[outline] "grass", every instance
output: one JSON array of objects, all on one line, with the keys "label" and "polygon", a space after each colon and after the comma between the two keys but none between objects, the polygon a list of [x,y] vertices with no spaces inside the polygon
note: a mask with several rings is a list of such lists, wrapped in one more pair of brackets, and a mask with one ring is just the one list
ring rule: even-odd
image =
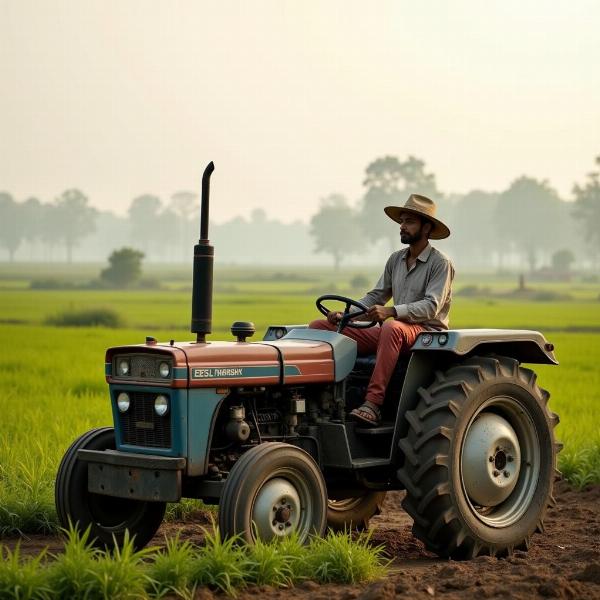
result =
[{"label": "grass", "polygon": [[248,546],[233,538],[223,542],[217,529],[205,532],[206,545],[198,547],[177,537],[167,541],[164,549],[150,548],[134,552],[132,540],[126,538],[121,546],[116,546],[111,552],[94,549],[89,542],[89,530],[81,535],[72,529],[67,532],[63,552],[49,557],[45,551],[31,558],[21,558],[19,546],[13,551],[0,546],[0,598],[20,600],[55,598],[120,600],[149,597],[160,598],[173,595],[184,598],[192,598],[197,587],[203,586],[233,596],[240,590],[253,586],[266,585],[285,589],[302,580],[311,579],[321,583],[352,583],[369,582],[384,575],[387,563],[383,557],[383,547],[371,545],[369,536],[363,534],[353,539],[349,533],[328,534],[326,538],[314,538],[304,547],[294,537]]},{"label": "grass", "polygon": [[[86,430],[112,424],[104,373],[104,355],[106,347],[143,342],[147,334],[162,339],[192,340],[188,325],[190,292],[176,291],[177,286],[190,285],[184,276],[165,282],[170,289],[149,291],[32,291],[5,286],[0,295],[0,363],[2,371],[0,393],[0,535],[57,531],[53,495],[54,479],[58,463],[71,441]],[[579,487],[600,482],[600,433],[598,410],[600,403],[600,304],[597,300],[600,284],[581,284],[574,286],[572,302],[527,302],[498,295],[485,298],[456,297],[452,311],[452,327],[496,327],[540,329],[555,345],[560,367],[535,365],[540,385],[551,392],[551,408],[562,417],[556,434],[566,445],[559,458],[561,469],[572,484]],[[278,282],[272,273],[230,269],[220,276],[221,285],[235,286],[237,292],[215,295],[212,339],[233,339],[228,329],[234,320],[250,320],[256,323],[258,341],[269,324],[306,322],[315,317],[314,294],[305,293],[309,286],[326,288],[332,282],[343,294],[354,272],[336,274],[315,270],[303,270],[298,276],[285,272]],[[109,329],[97,327],[68,328],[44,325],[46,317],[64,311],[90,310],[105,306],[116,312],[129,328]],[[495,294],[514,288],[514,282],[508,279],[464,278],[463,282],[489,286]],[[169,506],[169,518],[185,518],[199,508],[195,501]],[[0,275],[0,282],[21,281],[16,272]],[[558,291],[565,291],[564,284],[555,284]]]}]

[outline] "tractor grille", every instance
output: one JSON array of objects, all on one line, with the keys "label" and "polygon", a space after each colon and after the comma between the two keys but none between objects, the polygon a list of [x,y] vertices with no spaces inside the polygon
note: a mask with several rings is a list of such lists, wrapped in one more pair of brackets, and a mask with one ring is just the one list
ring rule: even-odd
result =
[{"label": "tractor grille", "polygon": [[171,410],[163,417],[156,415],[154,408],[155,394],[138,392],[131,394],[131,406],[127,412],[119,414],[123,443],[130,445],[160,448],[171,448]]},{"label": "tractor grille", "polygon": [[155,356],[133,356],[131,359],[131,376],[134,378],[159,378],[158,366],[160,361],[157,360]]}]

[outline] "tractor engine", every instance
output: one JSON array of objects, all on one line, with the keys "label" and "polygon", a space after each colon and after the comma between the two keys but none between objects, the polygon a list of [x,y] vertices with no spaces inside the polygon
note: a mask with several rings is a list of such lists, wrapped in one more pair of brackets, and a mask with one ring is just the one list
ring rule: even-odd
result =
[{"label": "tractor engine", "polygon": [[213,476],[229,471],[240,456],[251,447],[267,441],[277,441],[291,443],[304,449],[317,459],[319,446],[318,435],[318,425],[324,421],[341,422],[344,418],[344,403],[343,384],[334,385],[287,387],[240,387],[232,389],[226,399],[219,413],[214,430],[209,458],[209,474]]}]

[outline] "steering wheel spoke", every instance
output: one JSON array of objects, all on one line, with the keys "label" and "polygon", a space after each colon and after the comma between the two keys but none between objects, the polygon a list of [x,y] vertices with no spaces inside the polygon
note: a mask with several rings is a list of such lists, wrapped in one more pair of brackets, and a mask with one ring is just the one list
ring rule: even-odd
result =
[{"label": "steering wheel spoke", "polygon": [[[331,294],[320,296],[316,301],[317,308],[323,315],[327,317],[330,311],[324,306],[323,302],[330,300],[344,303],[345,307],[343,314],[338,324],[337,332],[341,333],[346,326],[357,329],[363,329],[372,327],[376,325],[378,321],[354,321],[355,317],[368,313],[368,307],[360,302],[344,296]],[[351,313],[353,307],[357,309]]]}]

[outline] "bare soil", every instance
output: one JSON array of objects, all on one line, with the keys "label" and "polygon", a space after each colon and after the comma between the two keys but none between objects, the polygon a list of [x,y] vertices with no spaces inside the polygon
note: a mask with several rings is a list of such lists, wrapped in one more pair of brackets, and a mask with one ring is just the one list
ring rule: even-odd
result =
[{"label": "bare soil", "polygon": [[[459,598],[520,599],[545,598],[600,599],[600,485],[578,493],[559,483],[556,506],[550,509],[545,521],[546,532],[534,535],[529,552],[516,551],[512,557],[505,559],[481,557],[469,562],[444,561],[427,552],[411,534],[411,519],[401,510],[401,493],[388,493],[382,514],[372,520],[374,543],[383,545],[392,562],[389,575],[382,581],[360,585],[321,585],[308,581],[293,589],[279,590],[267,587],[249,589],[237,596],[243,600],[255,600],[256,596],[270,600],[387,600],[393,598],[426,598],[439,597],[450,600]],[[182,537],[200,541],[203,527],[210,523],[204,513],[192,522],[165,524],[152,542],[161,545],[165,536],[180,531]],[[57,537],[32,536],[21,540],[21,551],[27,554],[37,553],[46,546],[52,552],[59,552],[62,541]],[[222,596],[203,589],[197,591],[196,598],[204,600]],[[16,539],[5,539],[0,541],[10,547],[16,546]]]}]

